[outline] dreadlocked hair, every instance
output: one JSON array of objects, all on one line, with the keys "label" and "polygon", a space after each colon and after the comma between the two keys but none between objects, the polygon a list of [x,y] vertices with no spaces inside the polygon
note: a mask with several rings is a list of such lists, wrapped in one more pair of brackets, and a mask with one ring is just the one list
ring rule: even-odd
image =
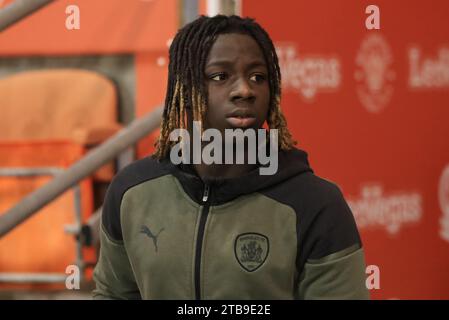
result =
[{"label": "dreadlocked hair", "polygon": [[213,17],[201,16],[178,31],[170,46],[169,55],[169,69],[167,90],[159,138],[155,145],[156,149],[154,157],[161,160],[166,157],[176,141],[170,141],[169,136],[174,129],[185,129],[187,125],[187,109],[191,110],[193,121],[204,123],[207,106],[207,91],[205,87],[205,77],[203,72],[208,54],[212,46],[219,35],[229,33],[237,33],[249,35],[258,43],[266,60],[268,71],[270,94],[270,106],[267,117],[268,129],[278,129],[278,141],[280,150],[289,150],[296,144],[287,127],[287,122],[280,108],[281,86],[281,76],[278,59],[273,43],[266,31],[253,19],[235,16],[217,15]]}]

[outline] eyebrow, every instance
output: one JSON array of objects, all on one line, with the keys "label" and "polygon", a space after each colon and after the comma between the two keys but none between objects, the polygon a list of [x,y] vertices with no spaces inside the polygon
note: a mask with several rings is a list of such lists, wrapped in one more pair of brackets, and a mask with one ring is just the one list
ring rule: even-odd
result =
[{"label": "eyebrow", "polygon": [[[205,68],[208,68],[214,66],[232,66],[234,63],[228,60],[218,60],[214,61],[210,62],[212,63],[207,64]],[[267,67],[265,62],[259,61],[253,61],[255,62],[251,62],[247,67],[247,69],[252,69],[252,68],[261,66],[263,67]]]}]

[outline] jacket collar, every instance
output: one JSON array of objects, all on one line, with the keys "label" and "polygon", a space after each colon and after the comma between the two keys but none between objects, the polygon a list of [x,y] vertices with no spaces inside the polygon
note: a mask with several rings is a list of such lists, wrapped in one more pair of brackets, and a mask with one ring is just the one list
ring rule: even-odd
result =
[{"label": "jacket collar", "polygon": [[164,160],[163,163],[174,176],[178,179],[184,190],[195,202],[202,203],[203,195],[206,186],[209,185],[210,189],[209,200],[211,205],[219,205],[231,201],[239,196],[249,194],[269,188],[279,184],[292,177],[305,172],[313,172],[309,165],[307,152],[294,148],[292,150],[286,151],[280,151],[278,154],[278,171],[273,175],[260,175],[259,168],[257,168],[240,177],[223,179],[215,179],[204,181],[199,177],[192,165],[174,165],[168,160]]}]

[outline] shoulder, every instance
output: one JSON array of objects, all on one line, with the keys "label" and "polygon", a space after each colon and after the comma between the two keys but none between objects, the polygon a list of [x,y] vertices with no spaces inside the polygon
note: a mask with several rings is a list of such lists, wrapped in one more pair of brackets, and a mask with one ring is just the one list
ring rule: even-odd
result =
[{"label": "shoulder", "polygon": [[311,172],[305,172],[295,176],[263,192],[267,196],[292,207],[300,213],[318,211],[325,207],[335,205],[339,203],[345,202],[342,192],[336,183],[329,181],[318,176]]},{"label": "shoulder", "polygon": [[293,177],[279,185],[263,193],[280,202],[293,208],[297,217],[297,223],[298,241],[301,248],[301,252],[299,265],[303,264],[305,260],[310,258],[315,259],[320,258],[348,247],[355,244],[361,245],[361,241],[357,228],[354,217],[340,189],[335,183],[321,178],[310,172],[307,172]]},{"label": "shoulder", "polygon": [[113,179],[109,188],[122,193],[129,188],[133,186],[137,185],[145,181],[153,179],[163,175],[168,174],[168,170],[162,163],[155,159],[151,157],[147,157],[137,160],[128,165],[119,171]]},{"label": "shoulder", "polygon": [[145,158],[135,161],[122,169],[116,174],[108,188],[104,201],[102,213],[102,224],[109,237],[117,241],[122,240],[120,217],[120,209],[122,198],[126,191],[146,181],[157,178],[164,175],[169,174],[169,171],[163,163],[151,157],[145,157]]},{"label": "shoulder", "polygon": [[333,200],[337,197],[341,197],[341,192],[339,187],[336,183],[318,176],[313,173],[308,172],[302,175],[297,176],[298,181],[297,179],[296,183],[304,188],[308,189],[313,192],[327,200]]}]

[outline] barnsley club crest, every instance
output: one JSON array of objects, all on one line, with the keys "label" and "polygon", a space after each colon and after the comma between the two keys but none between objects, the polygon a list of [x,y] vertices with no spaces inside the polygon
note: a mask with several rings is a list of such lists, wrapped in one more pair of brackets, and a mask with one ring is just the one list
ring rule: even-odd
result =
[{"label": "barnsley club crest", "polygon": [[251,272],[256,270],[261,267],[267,258],[269,250],[269,241],[267,237],[261,234],[255,233],[245,233],[241,234],[236,238],[234,248],[236,258],[238,262],[246,271]]}]

